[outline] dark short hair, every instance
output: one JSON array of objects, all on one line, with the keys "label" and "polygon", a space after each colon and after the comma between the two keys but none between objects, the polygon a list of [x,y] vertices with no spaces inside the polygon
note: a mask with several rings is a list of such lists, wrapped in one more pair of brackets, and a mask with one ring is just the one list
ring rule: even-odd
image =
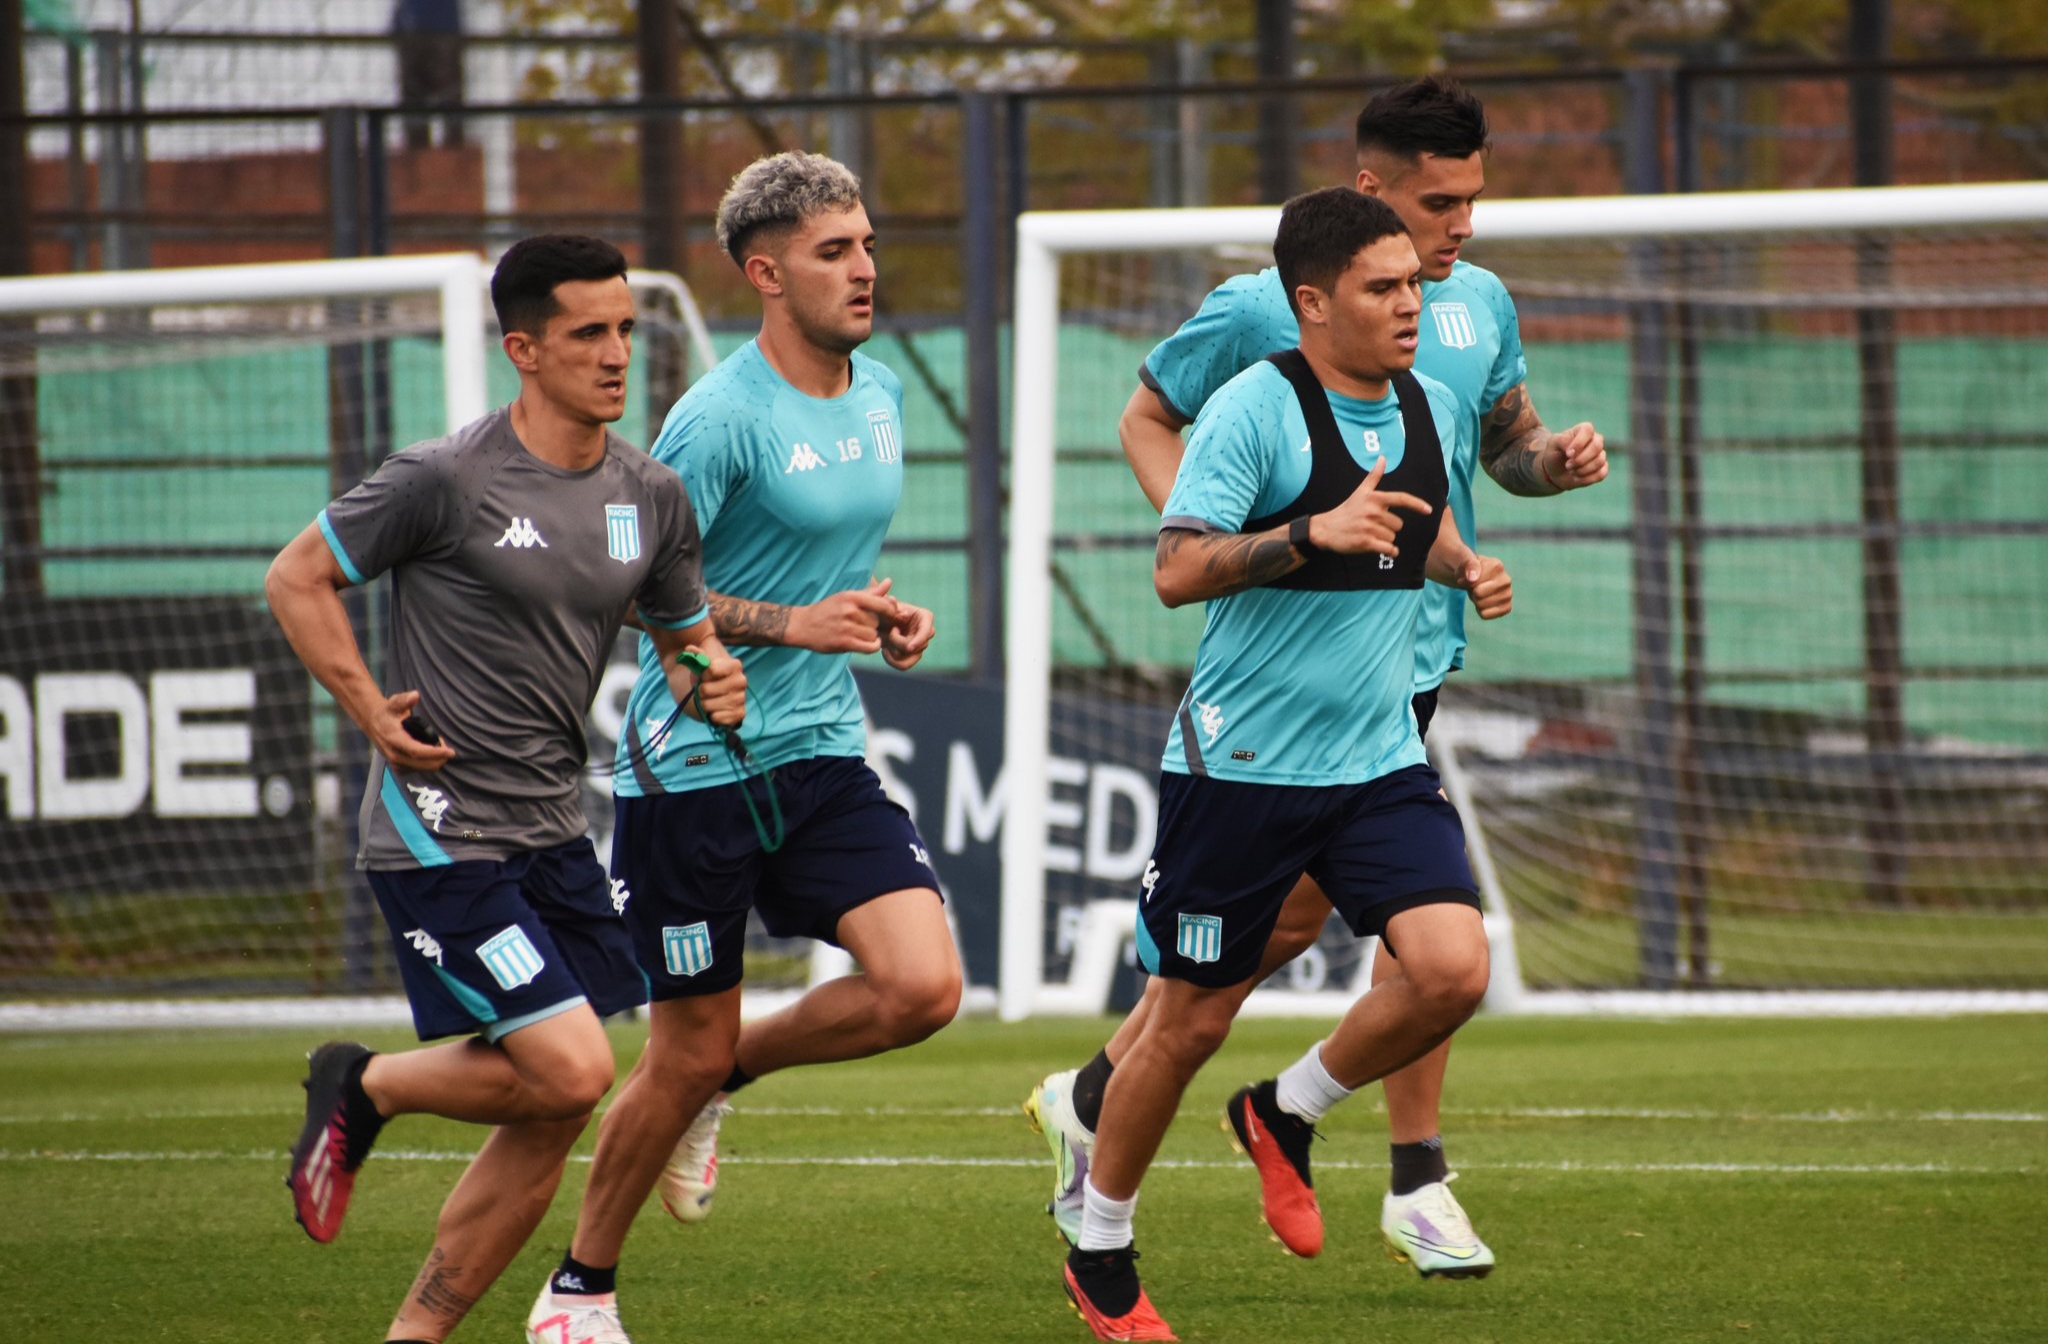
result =
[{"label": "dark short hair", "polygon": [[1387,89],[1372,97],[1358,114],[1355,126],[1356,148],[1361,155],[1369,151],[1386,152],[1408,161],[1426,154],[1460,159],[1485,150],[1489,144],[1489,130],[1482,102],[1450,76],[1435,74]]},{"label": "dark short hair", "polygon": [[525,238],[512,245],[499,260],[491,281],[491,295],[501,331],[509,333],[515,330],[538,336],[560,308],[554,297],[555,288],[564,282],[605,280],[625,276],[629,267],[623,254],[611,244],[596,237],[567,234],[543,234]]},{"label": "dark short hair", "polygon": [[1294,291],[1304,284],[1329,292],[1360,250],[1387,237],[1407,234],[1409,230],[1392,207],[1376,197],[1365,195],[1349,187],[1330,187],[1295,196],[1284,205],[1274,245],[1275,262],[1291,308],[1300,316]]}]

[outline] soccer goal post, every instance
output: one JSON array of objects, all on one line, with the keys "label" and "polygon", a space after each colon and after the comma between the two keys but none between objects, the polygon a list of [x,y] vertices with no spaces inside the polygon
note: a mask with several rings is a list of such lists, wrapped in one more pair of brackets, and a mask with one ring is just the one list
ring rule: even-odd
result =
[{"label": "soccer goal post", "polygon": [[[403,1014],[383,927],[353,867],[348,835],[367,759],[364,744],[299,665],[264,606],[261,583],[270,558],[332,498],[407,444],[438,437],[509,402],[518,389],[487,302],[490,263],[473,253],[0,279],[0,422],[9,434],[0,523],[0,994],[11,1011],[34,999],[64,1001],[33,1021],[282,1021],[315,995],[330,1015]],[[667,272],[629,271],[639,322],[624,437],[645,444],[672,396],[717,358],[688,287]],[[595,760],[605,760],[634,671],[625,647],[588,725]],[[347,595],[371,667],[381,667],[385,582]],[[609,823],[608,784],[586,780],[585,812]],[[99,1009],[156,998],[176,1001],[120,1020]],[[804,964],[792,953],[783,980],[800,985]]]},{"label": "soccer goal post", "polygon": [[[1447,682],[1430,746],[1471,834],[1494,953],[1493,1007],[1521,1012],[2048,1012],[2048,597],[2048,432],[2048,183],[1485,202],[1464,256],[1498,273],[1517,300],[1533,402],[1552,428],[1589,419],[1606,434],[1614,472],[1599,488],[1556,500],[1521,500],[1480,481],[1466,531],[1515,574],[1515,614],[1472,629],[1466,667]],[[1155,517],[1124,467],[1115,427],[1144,357],[1224,277],[1269,266],[1278,208],[1026,213],[1017,223],[1011,437],[1000,1010],[1003,1016],[1102,1011],[1133,923],[1136,856],[1150,845],[1148,799],[1097,816],[1099,768],[1153,771],[1201,629],[1200,612],[1164,612],[1150,591]],[[1312,955],[1251,996],[1251,1011],[1332,1013],[1366,987],[1370,961],[1333,929]]]}]

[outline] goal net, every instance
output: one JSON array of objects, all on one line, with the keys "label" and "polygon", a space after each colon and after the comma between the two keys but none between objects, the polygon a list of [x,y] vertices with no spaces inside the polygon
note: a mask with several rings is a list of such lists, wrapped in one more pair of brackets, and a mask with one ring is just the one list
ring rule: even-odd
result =
[{"label": "goal net", "polygon": [[[1735,1011],[2048,1008],[2048,571],[2048,185],[2021,185],[1484,203],[1465,257],[1500,274],[1517,301],[1533,401],[1553,429],[1588,419],[1606,434],[1613,472],[1604,485],[1559,499],[1519,499],[1482,480],[1466,529],[1515,576],[1516,611],[1498,623],[1470,621],[1467,666],[1446,683],[1429,747],[1466,822],[1494,949],[1496,1008]],[[1115,427],[1144,357],[1224,277],[1269,266],[1277,209],[1026,214],[1018,238],[1006,738],[1011,794],[1004,849],[1003,1012],[1096,1012],[1127,947],[1152,794],[1096,816],[1084,781],[1106,764],[1152,776],[1203,625],[1199,610],[1165,611],[1151,592],[1155,519],[1121,459]],[[1253,996],[1254,1010],[1333,1012],[1365,986],[1367,958],[1334,920],[1318,948]]]},{"label": "goal net", "polygon": [[[398,986],[381,921],[353,863],[352,829],[367,763],[363,741],[300,667],[262,602],[268,560],[333,496],[370,473],[386,454],[470,421],[517,392],[486,302],[487,264],[470,253],[0,280],[0,835],[0,998],[322,994],[390,995]],[[644,445],[674,395],[715,358],[693,301],[674,275],[631,273],[640,324],[624,435]],[[607,762],[633,669],[624,643],[590,723],[593,761]],[[386,582],[349,591],[351,614],[373,670],[382,665]],[[804,949],[763,946],[765,979],[802,982]],[[602,849],[610,826],[608,781],[593,775],[584,798]]]}]

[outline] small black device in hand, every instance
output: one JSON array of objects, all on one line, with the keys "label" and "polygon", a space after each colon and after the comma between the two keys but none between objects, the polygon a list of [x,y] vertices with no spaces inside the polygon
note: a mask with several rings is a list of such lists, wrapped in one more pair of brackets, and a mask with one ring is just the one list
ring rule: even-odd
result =
[{"label": "small black device in hand", "polygon": [[416,711],[402,721],[402,726],[407,733],[417,741],[428,746],[442,746],[442,738],[437,729],[422,715]]}]

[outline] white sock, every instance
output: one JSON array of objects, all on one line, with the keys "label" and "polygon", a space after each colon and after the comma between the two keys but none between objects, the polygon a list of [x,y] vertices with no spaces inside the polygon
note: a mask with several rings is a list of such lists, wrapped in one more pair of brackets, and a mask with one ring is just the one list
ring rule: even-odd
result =
[{"label": "white sock", "polygon": [[1353,1089],[1343,1087],[1326,1071],[1321,1059],[1319,1041],[1299,1060],[1277,1075],[1276,1101],[1279,1108],[1312,1124],[1318,1122],[1338,1103],[1352,1095]]},{"label": "white sock", "polygon": [[1116,1250],[1131,1244],[1133,1240],[1132,1223],[1137,1193],[1124,1200],[1113,1200],[1101,1194],[1090,1179],[1084,1182],[1084,1207],[1078,1246],[1084,1252]]}]

